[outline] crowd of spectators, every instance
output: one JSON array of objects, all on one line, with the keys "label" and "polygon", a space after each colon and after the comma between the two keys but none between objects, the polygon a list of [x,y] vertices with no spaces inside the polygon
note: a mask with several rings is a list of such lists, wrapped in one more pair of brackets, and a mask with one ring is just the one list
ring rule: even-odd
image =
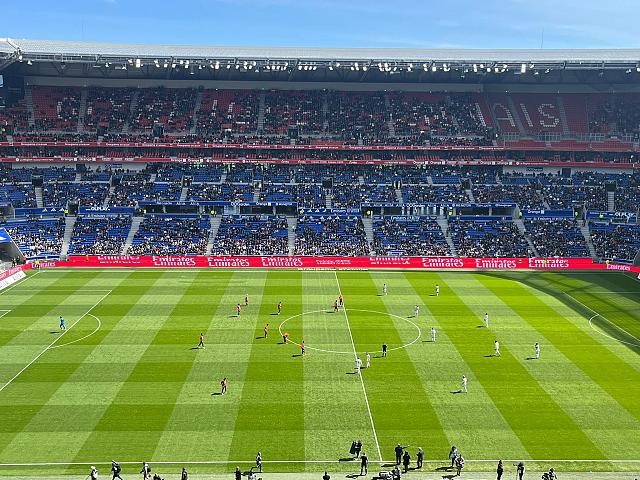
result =
[{"label": "crowd of spectators", "polygon": [[543,257],[589,257],[590,255],[583,235],[578,225],[574,220],[564,219],[531,219],[525,221],[525,228],[531,240],[539,255]]},{"label": "crowd of spectators", "polygon": [[298,217],[296,232],[295,255],[314,256],[321,255],[328,256],[367,256],[370,252],[361,216],[339,216],[323,217],[302,215]]},{"label": "crowd of spectators", "polygon": [[69,255],[117,255],[121,252],[131,226],[131,216],[113,216],[98,218],[81,216],[76,219],[69,248]]},{"label": "crowd of spectators", "polygon": [[380,256],[450,256],[451,253],[441,228],[434,217],[405,217],[395,216],[373,218],[373,251]]},{"label": "crowd of spectators", "polygon": [[450,233],[458,255],[462,257],[518,257],[529,256],[531,253],[526,240],[513,222],[509,220],[495,220],[491,219],[475,220],[453,219],[448,226]]},{"label": "crowd of spectators", "polygon": [[194,218],[163,216],[146,216],[140,226],[127,253],[131,255],[201,255],[205,253],[210,231],[210,222],[208,217]]},{"label": "crowd of spectators", "polygon": [[286,217],[282,216],[254,215],[226,215],[222,217],[218,232],[213,244],[212,254],[217,255],[288,255],[288,226]]},{"label": "crowd of spectators", "polygon": [[511,185],[474,185],[473,190],[473,195],[476,203],[513,203],[518,204],[521,208],[532,209],[539,209],[544,208],[543,198],[536,189],[536,187],[531,185],[521,185],[517,186]]},{"label": "crowd of spectators", "polygon": [[106,199],[109,189],[109,185],[105,183],[82,183],[57,182],[53,183],[48,183],[43,186],[43,198],[44,206],[49,207],[66,207],[69,201],[78,201],[80,206],[89,207],[98,207],[103,205]]},{"label": "crowd of spectators", "polygon": [[65,226],[65,222],[63,218],[48,219],[28,218],[23,220],[9,223],[3,225],[15,243],[26,258],[45,257],[58,257],[61,250]]},{"label": "crowd of spectators", "polygon": [[628,262],[633,261],[635,257],[640,249],[640,225],[634,224],[617,224],[593,223],[590,225],[591,237],[597,256],[603,259],[612,260],[620,260]]}]

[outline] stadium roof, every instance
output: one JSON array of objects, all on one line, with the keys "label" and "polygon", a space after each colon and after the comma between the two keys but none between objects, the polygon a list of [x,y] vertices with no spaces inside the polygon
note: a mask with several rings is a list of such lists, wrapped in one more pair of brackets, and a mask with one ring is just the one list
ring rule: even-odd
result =
[{"label": "stadium roof", "polygon": [[[316,81],[389,81],[391,75],[416,78],[416,73],[423,73],[417,81],[424,82],[427,75],[440,76],[439,80],[459,80],[474,74],[495,76],[510,73],[522,76],[527,73],[539,75],[562,71],[593,72],[613,71],[627,73],[640,73],[640,49],[410,49],[364,48],[253,47],[120,44],[0,38],[0,71],[12,64],[21,64],[31,66],[13,69],[21,75],[57,75],[119,78],[187,78],[195,73],[202,79],[221,78],[223,72],[214,74],[214,70],[232,70],[225,75],[229,78],[248,72],[276,73],[289,79]],[[588,78],[564,78],[560,81],[584,81]]]},{"label": "stadium roof", "polygon": [[0,51],[9,52],[18,51],[30,56],[48,55],[78,56],[168,58],[174,57],[191,58],[239,58],[262,59],[278,58],[294,60],[298,59],[313,60],[351,60],[366,59],[375,61],[382,60],[450,61],[462,62],[466,61],[505,62],[558,62],[579,63],[626,62],[635,63],[640,62],[640,49],[410,49],[388,48],[321,48],[299,47],[258,47],[120,44],[21,39],[6,39],[0,39]]}]

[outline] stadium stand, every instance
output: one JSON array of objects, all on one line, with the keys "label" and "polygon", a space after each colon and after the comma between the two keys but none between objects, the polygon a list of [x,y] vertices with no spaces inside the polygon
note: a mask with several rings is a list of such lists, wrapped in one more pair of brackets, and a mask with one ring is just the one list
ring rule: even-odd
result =
[{"label": "stadium stand", "polygon": [[214,243],[212,253],[219,255],[288,255],[288,234],[286,217],[282,216],[256,215],[226,215],[222,217],[217,237]]}]

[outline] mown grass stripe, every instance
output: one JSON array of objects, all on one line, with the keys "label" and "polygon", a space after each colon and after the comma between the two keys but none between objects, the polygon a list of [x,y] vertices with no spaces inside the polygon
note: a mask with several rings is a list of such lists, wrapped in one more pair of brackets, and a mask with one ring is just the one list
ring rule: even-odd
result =
[{"label": "mown grass stripe", "polygon": [[[621,360],[598,341],[586,334],[536,296],[529,295],[527,290],[518,282],[511,282],[507,285],[502,281],[483,275],[479,280],[488,289],[508,302],[512,310],[528,321],[530,325],[553,343],[558,350],[637,419],[640,420],[640,404],[636,401],[640,396],[640,373]],[[526,313],[536,311],[535,319]]]},{"label": "mown grass stripe", "polygon": [[[433,273],[417,273],[423,285],[431,284],[425,299],[415,290],[407,277],[414,274],[393,277],[394,294],[383,298],[389,312],[406,317],[412,316],[415,304],[420,306],[420,317],[411,319],[423,329],[422,341],[407,349],[407,353],[419,376],[424,391],[430,400],[449,441],[448,445],[428,445],[427,458],[443,458],[451,445],[456,445],[467,458],[476,459],[485,457],[487,453],[487,446],[489,442],[496,457],[530,458],[529,454],[480,383],[475,381],[474,392],[474,400],[470,402],[450,392],[457,389],[459,381],[459,372],[471,372],[471,370],[429,309],[436,298],[431,296],[438,281]],[[405,343],[410,341],[414,335],[413,331],[405,329],[401,335]],[[384,280],[384,275],[379,274],[374,277],[379,290]],[[436,343],[431,341],[430,327],[436,328]],[[460,400],[465,400],[462,406]]]},{"label": "mown grass stripe", "polygon": [[[640,438],[634,433],[640,429],[640,423],[596,383],[595,383],[538,330],[532,326],[542,322],[554,323],[560,320],[548,316],[548,312],[540,311],[535,308],[526,308],[526,314],[518,313],[512,308],[514,301],[506,303],[499,295],[505,294],[511,298],[509,293],[514,282],[502,280],[496,282],[497,290],[488,289],[481,281],[483,275],[473,275],[463,281],[466,293],[463,299],[479,318],[483,313],[482,308],[490,308],[494,317],[491,329],[504,345],[508,346],[516,358],[588,436],[597,447],[610,458],[626,458],[635,451],[640,451]],[[540,360],[534,359],[534,342],[540,342],[542,355]],[[526,295],[517,295],[519,305],[529,305],[530,301]],[[533,290],[537,300],[544,300],[545,296]],[[462,284],[450,280],[450,285],[459,289]]]},{"label": "mown grass stripe", "polygon": [[[437,302],[429,302],[429,307],[466,363],[518,437],[533,458],[554,458],[558,451],[576,450],[576,458],[601,459],[605,458],[603,454],[574,422],[515,359],[506,346],[501,347],[502,357],[498,359],[485,357],[491,353],[495,335],[489,330],[478,328],[481,321],[464,303],[446,282],[448,278],[457,278],[454,273],[438,274],[441,294]],[[426,302],[426,294],[434,289],[431,281],[425,283],[417,276],[412,275],[408,279]],[[473,381],[469,384],[470,393],[463,397],[473,395]],[[458,377],[467,372],[458,372]]]},{"label": "mown grass stripe", "polygon": [[[204,332],[206,348],[202,350],[189,350],[193,360],[192,368],[177,399],[170,421],[166,426],[153,458],[158,459],[185,458],[202,461],[228,458],[243,387],[250,350],[239,346],[252,343],[267,273],[226,272],[227,284],[224,291],[218,281],[218,276],[206,275],[202,282],[206,284],[207,293],[193,298],[193,304],[184,311],[184,319],[190,318],[186,332],[179,333],[186,348],[194,349],[200,332]],[[220,391],[219,381],[226,375],[232,383],[228,396],[211,395]],[[240,301],[243,305],[241,321],[234,316],[235,306]],[[246,308],[242,301],[245,293],[250,295],[250,305]],[[174,335],[166,338],[166,342],[172,344],[175,340]]]},{"label": "mown grass stripe", "polygon": [[[448,445],[448,441],[428,397],[424,392],[420,379],[405,350],[391,350],[386,358],[381,358],[380,354],[372,353],[372,367],[362,373],[383,458],[394,458],[393,450],[397,443],[411,445],[413,450],[419,446],[427,448],[432,445]],[[384,341],[391,348],[402,346],[403,341],[397,327],[387,313],[386,306],[379,295],[381,290],[377,286],[372,274],[365,272],[339,272],[338,276],[349,312],[349,319],[356,348],[360,352],[375,352],[380,350]],[[362,312],[355,309],[376,311],[381,313]],[[394,294],[390,285],[390,295]]]},{"label": "mown grass stripe", "polygon": [[[284,345],[275,333],[278,328],[273,328],[271,337],[268,342],[255,338],[250,346],[251,352],[245,380],[240,399],[240,407],[235,424],[235,430],[229,454],[230,458],[253,460],[257,452],[261,450],[264,460],[282,460],[290,458],[304,458],[305,451],[304,442],[304,358],[299,357],[299,349],[293,344]],[[290,271],[272,271],[268,273],[259,313],[258,325],[255,330],[255,337],[261,336],[263,322],[277,323],[288,316],[302,313],[302,273]],[[303,338],[303,329],[301,324],[289,330],[292,338]],[[283,313],[278,317],[276,306],[279,301],[283,302]]]}]

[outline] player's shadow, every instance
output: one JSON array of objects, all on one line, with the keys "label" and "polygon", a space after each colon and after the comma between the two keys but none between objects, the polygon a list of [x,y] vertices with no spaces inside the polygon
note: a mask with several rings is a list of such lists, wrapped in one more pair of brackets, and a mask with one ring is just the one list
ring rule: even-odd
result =
[{"label": "player's shadow", "polygon": [[337,461],[342,462],[350,462],[355,460],[357,458],[355,457],[343,457],[345,458],[341,458]]},{"label": "player's shadow", "polygon": [[190,350],[199,350],[199,347],[195,346],[196,347],[191,347]]},{"label": "player's shadow", "polygon": [[357,373],[352,371],[350,372],[346,372],[347,375],[354,375]]},{"label": "player's shadow", "polygon": [[57,334],[61,332],[58,331],[50,331],[50,334]]},{"label": "player's shadow", "polygon": [[277,316],[280,314],[276,313],[272,313],[269,315],[273,316]]},{"label": "player's shadow", "polygon": [[450,480],[457,477],[457,475],[451,474],[447,475],[443,475],[442,478],[444,479],[448,479]]},{"label": "player's shadow", "polygon": [[267,337],[262,336],[258,336],[254,338],[257,339],[263,339]]},{"label": "player's shadow", "polygon": [[292,357],[301,357],[304,355],[300,354],[293,354]]},{"label": "player's shadow", "polygon": [[237,315],[232,315],[234,314],[230,315],[229,314],[228,318],[238,318],[241,316]]},{"label": "player's shadow", "polygon": [[210,395],[215,396],[220,396],[223,394],[220,392],[214,392]]},{"label": "player's shadow", "polygon": [[388,464],[384,464],[380,467],[385,468],[391,468],[397,466],[397,464],[393,463],[386,463]]},{"label": "player's shadow", "polygon": [[344,477],[349,478],[354,479],[352,478],[357,478],[361,475],[358,473],[351,473],[353,474],[348,474]]},{"label": "player's shadow", "polygon": [[491,354],[487,355],[484,355],[485,358],[492,358],[496,356],[497,355]]},{"label": "player's shadow", "polygon": [[449,393],[454,394],[461,394],[463,393],[462,390],[458,390],[456,391],[452,391]]},{"label": "player's shadow", "polygon": [[446,466],[437,467],[435,470],[436,471],[446,471],[453,470],[453,467],[451,466],[446,465]]},{"label": "player's shadow", "polygon": [[484,325],[479,325],[475,328],[484,328]]},{"label": "player's shadow", "polygon": [[526,360],[534,360],[537,358],[533,357],[527,357]]}]

